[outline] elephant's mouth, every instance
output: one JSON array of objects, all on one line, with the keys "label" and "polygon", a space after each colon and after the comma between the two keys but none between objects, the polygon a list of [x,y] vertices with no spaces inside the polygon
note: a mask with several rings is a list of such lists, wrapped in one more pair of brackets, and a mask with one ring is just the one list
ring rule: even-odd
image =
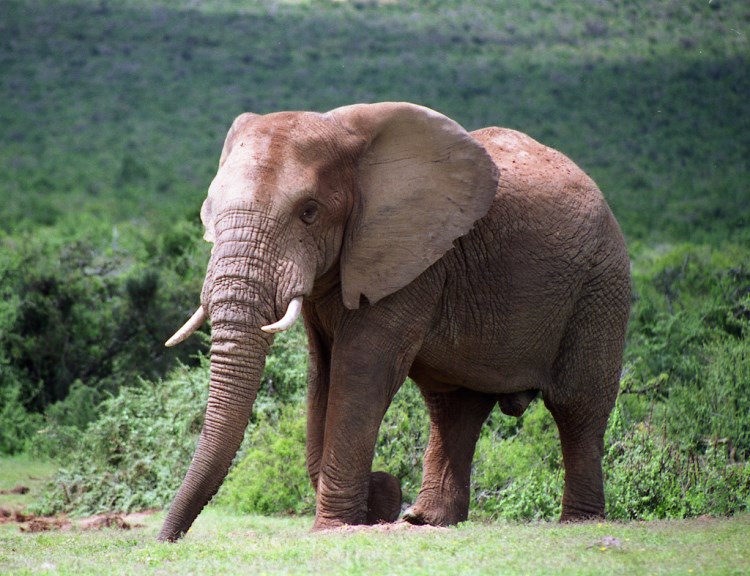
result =
[{"label": "elephant's mouth", "polygon": [[261,327],[261,330],[267,333],[276,333],[284,331],[290,328],[298,320],[302,308],[303,296],[300,295],[293,298],[290,302],[284,315],[281,319],[274,323]]},{"label": "elephant's mouth", "polygon": [[[276,333],[284,331],[292,327],[299,317],[302,309],[303,296],[299,295],[294,297],[290,302],[284,315],[281,319],[274,323],[260,327],[265,333]],[[208,315],[202,305],[201,305],[187,322],[170,338],[166,341],[165,346],[172,347],[184,341],[202,326],[204,322],[208,319]]]}]

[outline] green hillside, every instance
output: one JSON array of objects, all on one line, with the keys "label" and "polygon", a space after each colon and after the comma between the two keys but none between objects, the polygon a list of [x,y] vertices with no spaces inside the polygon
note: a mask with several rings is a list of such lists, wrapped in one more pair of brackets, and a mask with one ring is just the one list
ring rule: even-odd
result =
[{"label": "green hillside", "polygon": [[520,129],[570,155],[602,185],[629,237],[701,238],[747,238],[748,178],[750,66],[750,10],[740,2],[673,1],[647,2],[330,2],[156,2],[4,1],[0,26],[3,98],[0,102],[2,194],[0,221],[6,230],[55,223],[80,209],[114,221],[132,220],[156,223],[195,213],[214,171],[220,143],[232,118],[241,111],[267,112],[286,109],[325,110],[355,101],[412,100],[440,110],[471,129],[495,124]]},{"label": "green hillside", "polygon": [[[675,517],[750,510],[750,378],[747,341],[750,323],[750,5],[730,0],[587,1],[393,0],[313,1],[168,0],[1,0],[0,5],[0,454],[30,451],[75,462],[64,482],[80,488],[81,501],[51,489],[44,506],[85,510],[163,505],[182,474],[159,450],[191,452],[204,400],[206,338],[197,337],[169,352],[161,344],[195,308],[208,256],[197,212],[216,169],[221,144],[232,119],[243,110],[263,113],[287,109],[325,110],[356,102],[406,100],[436,108],[471,129],[494,125],[516,128],[567,154],[597,181],[622,225],[632,253],[635,294],[620,399],[608,433],[607,469],[611,515],[618,518]],[[244,452],[269,462],[255,486],[231,476],[223,500],[240,509],[310,511],[310,494],[304,475],[300,399],[304,392],[304,336],[298,331],[280,337],[271,357],[257,420],[277,425],[251,429]],[[560,457],[552,421],[538,402],[520,422],[493,414],[477,449],[473,506],[486,518],[554,517],[559,505]],[[401,478],[408,498],[418,487],[426,418],[414,388],[404,387],[383,426],[377,461]],[[299,457],[287,470],[302,487],[257,503],[274,477],[275,447]],[[187,403],[176,445],[162,446],[148,434],[174,434],[175,421],[159,421],[154,409],[177,398]],[[150,472],[117,454],[139,454],[139,442],[149,443]],[[130,414],[128,437],[120,429],[122,413]],[[107,443],[121,437],[125,448]]]}]

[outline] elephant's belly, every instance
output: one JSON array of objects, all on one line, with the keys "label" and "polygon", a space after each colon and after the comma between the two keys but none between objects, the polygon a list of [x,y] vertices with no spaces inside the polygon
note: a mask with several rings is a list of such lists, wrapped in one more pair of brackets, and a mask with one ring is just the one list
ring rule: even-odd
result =
[{"label": "elephant's belly", "polygon": [[470,316],[455,314],[449,320],[435,326],[428,333],[410,371],[410,377],[424,387],[462,387],[486,393],[513,393],[529,390],[546,390],[551,379],[552,365],[557,355],[562,335],[561,323],[551,323],[547,320],[554,312],[541,305],[526,315],[510,318],[486,316],[481,324],[473,323]]},{"label": "elephant's belly", "polygon": [[437,392],[448,392],[461,387],[485,393],[504,394],[533,390],[545,390],[550,379],[550,369],[544,366],[524,365],[515,366],[510,363],[503,367],[473,362],[465,362],[455,356],[446,355],[441,359],[426,356],[417,356],[408,375],[425,390]]}]

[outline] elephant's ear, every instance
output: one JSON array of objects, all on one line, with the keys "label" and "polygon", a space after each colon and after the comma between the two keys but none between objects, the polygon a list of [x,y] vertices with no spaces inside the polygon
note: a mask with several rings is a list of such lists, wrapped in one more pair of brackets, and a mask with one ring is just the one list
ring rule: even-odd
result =
[{"label": "elephant's ear", "polygon": [[368,143],[359,161],[359,203],[348,227],[341,260],[342,294],[344,305],[350,309],[359,308],[361,294],[372,304],[407,285],[452,248],[454,240],[470,231],[476,221],[487,213],[497,189],[498,170],[485,149],[454,121],[430,109],[407,103],[382,103],[347,106],[333,111],[329,114],[354,134],[364,137]]},{"label": "elephant's ear", "polygon": [[[226,136],[222,150],[219,163],[219,169],[223,166],[227,158],[231,152],[236,142],[238,135],[247,124],[258,115],[251,113],[244,113],[235,118]],[[204,239],[209,242],[215,242],[214,219],[211,198],[207,197],[204,201],[201,210],[201,219],[205,228]]]}]

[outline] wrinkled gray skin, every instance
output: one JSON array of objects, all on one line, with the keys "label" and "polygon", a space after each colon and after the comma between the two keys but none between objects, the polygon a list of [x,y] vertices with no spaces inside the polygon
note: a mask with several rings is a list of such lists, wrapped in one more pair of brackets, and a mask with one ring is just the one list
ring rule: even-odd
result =
[{"label": "wrinkled gray skin", "polygon": [[318,498],[314,529],[396,520],[401,500],[400,484],[390,474],[370,472],[378,428],[395,392],[409,374],[419,386],[429,409],[431,424],[421,491],[405,520],[443,526],[464,520],[468,514],[470,466],[480,428],[496,403],[507,414],[520,415],[539,391],[559,428],[565,470],[562,521],[598,517],[605,513],[601,466],[604,430],[617,393],[630,296],[629,263],[621,232],[596,185],[566,157],[515,131],[489,127],[469,134],[454,122],[431,110],[403,102],[348,106],[323,114],[301,112],[238,116],[227,136],[218,171],[201,211],[207,240],[214,243],[200,302],[212,321],[211,384],[204,428],[193,460],[158,538],[173,541],[182,536],[220,486],[239,447],[257,392],[272,336],[260,328],[281,319],[293,298],[301,296],[310,350],[307,467]]}]

